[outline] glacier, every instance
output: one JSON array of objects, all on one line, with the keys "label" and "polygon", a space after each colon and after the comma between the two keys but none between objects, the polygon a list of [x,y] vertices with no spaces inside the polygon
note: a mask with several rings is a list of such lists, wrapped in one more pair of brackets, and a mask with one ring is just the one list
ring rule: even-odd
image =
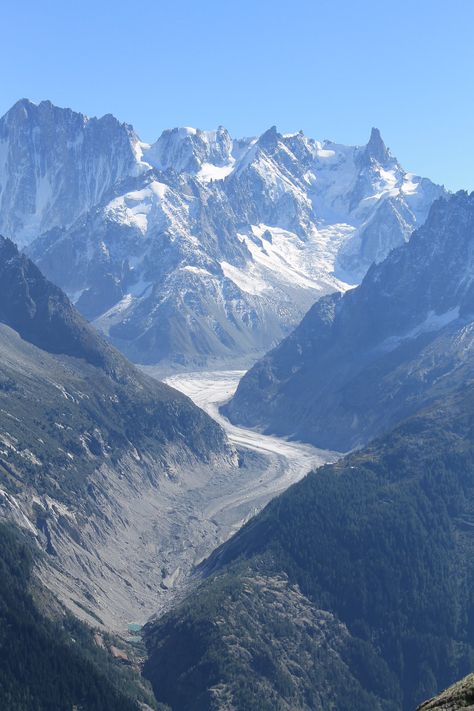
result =
[{"label": "glacier", "polygon": [[254,360],[285,337],[319,297],[333,291],[343,291],[359,283],[372,263],[381,261],[394,248],[408,240],[414,228],[423,223],[434,200],[446,192],[444,188],[404,170],[374,128],[365,146],[351,146],[309,138],[302,133],[280,134],[274,126],[256,138],[233,138],[223,126],[209,132],[190,127],[165,130],[153,145],[142,142],[132,127],[108,115],[98,119],[52,105],[21,100],[0,119],[0,233],[17,241],[50,279],[64,289],[82,313],[131,359],[142,364],[168,364],[171,369],[194,369],[235,364],[242,358]]}]

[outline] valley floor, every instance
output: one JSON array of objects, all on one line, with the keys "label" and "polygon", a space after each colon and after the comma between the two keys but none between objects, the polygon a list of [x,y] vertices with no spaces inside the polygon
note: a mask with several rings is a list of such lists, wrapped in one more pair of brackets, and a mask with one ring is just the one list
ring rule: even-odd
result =
[{"label": "valley floor", "polygon": [[[168,574],[161,585],[158,613],[166,611],[189,586],[192,568],[228,538],[275,496],[303,477],[310,470],[338,457],[337,453],[317,449],[309,445],[262,434],[256,431],[235,426],[219,413],[219,406],[233,394],[244,371],[222,371],[181,373],[166,377],[165,382],[184,393],[221,424],[238,452],[241,466],[233,470],[217,471],[208,479],[191,484],[188,488],[181,487],[167,511],[173,512],[174,524],[165,557]],[[153,375],[153,368],[147,367],[147,372]]]},{"label": "valley floor", "polygon": [[[231,397],[245,371],[235,370],[184,373],[166,378],[165,382],[187,395],[223,427],[233,445],[240,450],[247,451],[259,456],[260,462],[253,473],[250,465],[246,481],[235,490],[215,490],[205,513],[208,517],[219,521],[222,528],[226,529],[227,534],[241,526],[245,519],[251,516],[273,497],[301,478],[312,469],[336,458],[335,453],[317,449],[310,445],[297,442],[291,442],[281,438],[265,435],[255,430],[233,425],[219,412],[219,406]],[[257,477],[252,475],[258,473]]]},{"label": "valley floor", "polygon": [[[98,535],[92,526],[86,550],[67,537],[58,541],[63,568],[44,571],[44,582],[80,617],[94,624],[94,618],[86,611],[89,607],[107,628],[125,636],[130,623],[142,625],[152,616],[166,613],[195,583],[193,568],[207,557],[275,496],[303,477],[309,470],[337,458],[337,454],[231,425],[219,412],[219,406],[233,394],[244,370],[222,370],[210,372],[194,372],[169,375],[165,381],[187,395],[224,427],[235,450],[235,457],[205,465],[178,468],[169,475],[163,474],[157,483],[144,487],[140,471],[134,472],[135,463],[131,460],[122,472],[111,468],[106,472],[107,484],[113,507],[103,513],[115,525],[109,530],[98,520],[103,535]],[[147,373],[163,379],[163,375],[146,366]]]}]

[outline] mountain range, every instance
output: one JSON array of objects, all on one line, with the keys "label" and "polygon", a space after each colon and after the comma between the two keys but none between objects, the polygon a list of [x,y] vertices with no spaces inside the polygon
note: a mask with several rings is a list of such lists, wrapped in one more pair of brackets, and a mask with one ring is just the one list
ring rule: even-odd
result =
[{"label": "mountain range", "polygon": [[232,421],[312,442],[319,446],[344,451],[360,446],[443,394],[471,382],[474,374],[472,360],[474,305],[474,195],[461,192],[449,198],[441,198],[435,202],[424,225],[414,232],[409,242],[392,251],[382,263],[373,265],[359,287],[343,294],[333,294],[317,301],[293,333],[255,365],[243,378],[234,397],[224,409]]},{"label": "mountain range", "polygon": [[[474,508],[474,384],[472,362],[472,256],[474,243],[474,194],[460,193],[435,203],[424,226],[379,265],[371,267],[361,286],[343,295],[325,297],[316,304],[292,336],[244,377],[234,402],[250,417],[273,411],[295,432],[360,448],[336,463],[318,468],[274,500],[200,566],[201,585],[168,614],[148,624],[146,637],[149,655],[145,670],[158,698],[176,711],[227,708],[297,711],[412,711],[419,703],[473,669],[474,659]],[[288,387],[280,396],[278,374],[289,374]],[[300,387],[290,380],[305,377]],[[276,385],[270,396],[265,389]]]},{"label": "mountain range", "polygon": [[[151,146],[110,115],[97,120],[50,104],[19,101],[0,122],[0,246],[0,705],[20,709],[162,709],[168,711],[409,711],[473,669],[474,660],[474,372],[471,364],[474,316],[474,193],[447,194],[444,188],[404,171],[374,128],[366,146],[345,146],[270,129],[257,138],[233,139],[223,127],[213,131],[184,128],[168,130]],[[230,441],[221,426],[186,397],[129,362],[198,369],[253,360],[271,347],[245,375],[223,411],[234,423],[261,430],[349,454],[311,472],[259,511],[268,481],[286,482],[283,459],[250,447],[240,431],[229,426]],[[470,678],[419,708],[459,708],[473,702]],[[214,387],[213,381],[196,378],[193,387]]]},{"label": "mountain range", "polygon": [[474,571],[473,502],[474,485],[473,430],[474,401],[472,384],[400,424],[396,429],[338,463],[320,468],[278,497],[205,562],[200,571],[204,579],[198,589],[166,615],[149,624],[146,635],[149,655],[145,673],[153,685],[156,697],[176,711],[226,708],[301,711],[400,711],[412,711],[419,703],[470,671],[474,662],[474,613],[472,585]]},{"label": "mountain range", "polygon": [[[116,629],[147,608],[156,611],[166,557],[160,546],[170,517],[159,507],[167,507],[167,488],[188,485],[200,475],[205,479],[235,469],[235,454],[220,426],[179,392],[141,373],[113,348],[81,316],[60,289],[46,280],[36,266],[9,240],[0,237],[0,507],[2,517],[31,533],[44,554],[40,568],[43,581],[81,618]],[[142,541],[142,552],[137,556],[137,541]]]},{"label": "mountain range", "polygon": [[37,105],[22,99],[0,121],[0,232],[20,243],[51,281],[63,288],[81,312],[136,362],[193,366],[257,357],[286,335],[319,296],[358,283],[372,262],[382,260],[392,248],[406,241],[415,227],[423,222],[433,201],[445,192],[443,188],[405,171],[386,147],[377,129],[373,129],[367,146],[355,147],[307,138],[302,132],[282,135],[273,127],[257,138],[233,139],[223,126],[212,132],[189,128],[167,129],[153,145],[143,143],[129,126],[108,115],[96,120],[44,101]]}]

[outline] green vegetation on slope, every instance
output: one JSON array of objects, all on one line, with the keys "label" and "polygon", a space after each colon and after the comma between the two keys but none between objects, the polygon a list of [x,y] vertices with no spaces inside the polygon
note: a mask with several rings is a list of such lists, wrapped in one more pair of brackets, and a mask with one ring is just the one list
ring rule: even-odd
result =
[{"label": "green vegetation on slope", "polygon": [[[170,704],[174,711],[188,709],[225,709],[230,699],[240,711],[257,708],[370,711],[377,709],[409,709],[472,669],[474,662],[474,393],[469,390],[408,421],[364,450],[314,472],[271,503],[207,561],[202,570],[211,577],[182,606],[148,629],[150,659],[146,672],[152,682],[158,699]],[[289,600],[292,594],[302,594],[315,616],[326,610],[347,632],[346,637],[327,624],[324,644],[318,640],[310,624],[298,627],[299,612]],[[259,595],[242,594],[243,581],[276,578],[288,581],[283,601],[269,592],[269,583]],[[349,707],[342,698],[350,686],[357,689]],[[282,665],[279,644],[289,651],[289,660]],[[203,699],[201,705],[191,706],[195,697]],[[168,663],[172,652],[180,664]],[[286,682],[282,682],[278,668],[286,672]],[[236,704],[242,687],[246,695]],[[265,663],[259,662],[263,648]]]},{"label": "green vegetation on slope", "polygon": [[474,291],[472,277],[474,266],[474,194],[460,193],[435,201],[425,223],[413,233],[408,242],[395,249],[381,262],[372,265],[360,285],[341,294],[332,294],[318,300],[291,334],[253,366],[243,377],[234,396],[222,409],[233,422],[263,428],[269,432],[311,442],[319,447],[345,452],[364,445],[393,428],[474,377],[472,350],[474,343]]},{"label": "green vegetation on slope", "polygon": [[147,457],[157,464],[166,465],[167,446],[190,452],[203,461],[225,448],[225,437],[221,429],[188,399],[178,393],[130,368],[133,380],[118,382],[100,369],[74,358],[49,354],[22,340],[10,329],[0,323],[0,485],[15,494],[26,485],[34,486],[39,495],[46,493],[55,498],[67,502],[75,502],[86,493],[89,473],[96,470],[104,460],[115,464],[126,452],[135,451],[137,457]]},{"label": "green vegetation on slope", "polygon": [[32,575],[33,557],[32,549],[17,530],[5,524],[0,524],[0,708],[16,711],[70,711],[74,708],[90,711],[138,711],[138,700],[150,703],[148,694],[131,671],[118,666],[107,653],[95,644],[92,631],[67,613],[55,614],[55,620],[48,619],[37,600],[50,598]]},{"label": "green vegetation on slope", "polygon": [[418,707],[417,711],[472,711],[474,708],[474,674],[471,674],[454,684],[434,698],[423,703]]},{"label": "green vegetation on slope", "polygon": [[27,485],[40,495],[46,494],[67,504],[89,497],[88,505],[93,505],[94,491],[88,491],[89,475],[105,462],[116,464],[127,454],[140,463],[143,471],[164,468],[170,463],[170,449],[185,459],[187,454],[205,462],[226,450],[226,438],[220,427],[182,394],[142,373],[113,348],[84,320],[62,291],[46,280],[33,263],[18,251],[12,242],[0,237],[0,486],[17,495]]},{"label": "green vegetation on slope", "polygon": [[[396,696],[396,680],[368,645],[352,636],[333,614],[317,608],[284,574],[272,575],[265,564],[247,568],[239,566],[223,575],[217,576],[177,610],[148,630],[148,644],[151,654],[145,669],[146,676],[152,681],[156,696],[170,705],[173,710],[199,711],[228,709],[270,711],[352,711],[360,709],[375,711],[396,711],[398,707],[389,696]],[[378,694],[368,688],[364,676],[372,677]],[[357,660],[358,668],[351,668],[352,660]]]}]

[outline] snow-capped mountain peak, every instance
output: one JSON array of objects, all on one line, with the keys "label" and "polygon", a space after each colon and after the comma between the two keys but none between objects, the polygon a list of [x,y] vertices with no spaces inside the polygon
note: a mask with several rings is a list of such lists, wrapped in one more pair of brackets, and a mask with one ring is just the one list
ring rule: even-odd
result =
[{"label": "snow-capped mountain peak", "polygon": [[219,168],[223,168],[232,163],[232,140],[227,130],[220,125],[216,130],[206,131],[188,127],[176,128],[164,131],[159,138],[144,154],[147,161],[160,171],[173,170],[179,173],[184,172],[195,174],[206,164],[212,165]]},{"label": "snow-capped mountain peak", "polygon": [[28,250],[48,276],[66,290],[86,316],[94,319],[116,344],[138,361],[154,362],[163,359],[194,363],[214,357],[244,356],[267,349],[287,333],[319,295],[357,283],[373,261],[380,261],[391,249],[408,239],[414,226],[423,222],[431,204],[444,189],[405,171],[387,149],[377,129],[373,129],[367,146],[349,146],[307,137],[303,132],[280,134],[274,125],[257,138],[234,139],[224,127],[206,131],[188,127],[165,130],[153,145],[142,143],[131,127],[109,115],[96,119],[43,102],[37,106],[23,99],[0,120],[0,231],[25,245],[36,237]]},{"label": "snow-capped mountain peak", "polygon": [[110,114],[97,118],[89,118],[80,113],[56,107],[49,100],[37,104],[22,98],[0,121],[0,227],[4,234],[13,236],[18,243],[25,244],[42,233],[56,226],[66,227],[99,203],[117,183],[128,177],[137,176],[147,168],[140,161],[140,142],[130,125],[121,123]]}]

